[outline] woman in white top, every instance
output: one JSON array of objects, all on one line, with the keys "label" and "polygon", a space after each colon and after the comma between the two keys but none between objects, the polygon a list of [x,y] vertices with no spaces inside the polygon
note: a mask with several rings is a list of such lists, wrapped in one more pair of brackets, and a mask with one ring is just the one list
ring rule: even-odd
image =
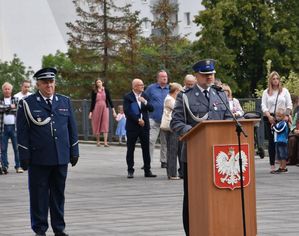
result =
[{"label": "woman in white top", "polygon": [[230,109],[233,114],[236,118],[239,118],[243,116],[244,114],[244,112],[242,108],[238,99],[234,98],[233,98],[231,89],[230,88],[227,84],[222,84],[222,88],[226,94],[228,98],[229,104]]},{"label": "woman in white top", "polygon": [[268,144],[269,142],[268,149],[271,169],[270,173],[274,173],[275,167],[275,149],[273,133],[271,131],[271,126],[275,124],[275,113],[278,109],[282,108],[286,110],[286,114],[285,119],[286,121],[291,122],[291,116],[290,116],[292,109],[292,102],[290,94],[288,90],[284,88],[281,82],[279,74],[275,71],[270,73],[268,80],[268,88],[263,92],[262,99],[262,103],[261,105],[264,116],[265,127],[266,129],[266,133],[268,136]]},{"label": "woman in white top", "polygon": [[181,175],[182,177],[181,168],[181,164],[180,167],[179,172],[179,176],[177,174],[177,158],[180,162],[180,147],[178,137],[174,131],[173,133],[169,126],[173,109],[174,109],[175,101],[176,97],[179,92],[183,90],[182,86],[180,84],[176,83],[170,83],[169,86],[170,90],[164,101],[164,106],[162,119],[160,128],[165,131],[166,136],[167,148],[167,170],[166,168],[168,179],[173,180],[181,179],[180,178]]}]

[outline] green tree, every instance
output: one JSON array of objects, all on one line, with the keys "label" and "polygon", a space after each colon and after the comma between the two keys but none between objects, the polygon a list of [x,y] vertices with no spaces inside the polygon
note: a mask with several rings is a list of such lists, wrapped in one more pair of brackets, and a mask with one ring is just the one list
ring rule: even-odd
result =
[{"label": "green tree", "polygon": [[288,74],[288,78],[284,81],[282,82],[284,82],[284,86],[289,90],[290,94],[299,96],[299,85],[298,87],[299,81],[299,74],[292,71],[291,71],[289,75]]},{"label": "green tree", "polygon": [[249,1],[245,0],[236,1],[232,0],[214,1],[205,0],[201,2],[207,9],[200,12],[195,21],[202,29],[198,34],[200,37],[196,45],[199,54],[205,57],[213,57],[218,60],[218,64],[220,75],[228,83],[233,87],[238,96],[252,96],[257,84],[264,81],[266,75],[264,58],[266,50],[269,47],[267,43],[270,39],[270,32],[273,19],[269,6],[266,1],[252,0]]},{"label": "green tree", "polygon": [[[113,59],[117,56],[117,51],[126,31],[126,27],[123,23],[126,19],[124,16],[130,5],[126,5],[121,7],[117,7],[112,0],[73,0],[76,7],[76,12],[80,19],[73,23],[66,23],[67,27],[70,29],[69,36],[70,36],[69,43],[72,50],[71,58],[75,57],[77,61],[82,60],[82,63],[97,64],[95,67],[98,69],[98,75],[102,76],[106,82],[110,76],[110,67],[113,63]],[[79,56],[75,53],[83,53]]]},{"label": "green tree", "polygon": [[126,31],[124,35],[124,37],[121,43],[120,42],[120,47],[118,52],[120,56],[119,57],[119,63],[122,64],[123,69],[121,72],[126,74],[126,76],[130,78],[134,77],[136,72],[137,58],[140,45],[141,26],[142,24],[146,19],[144,18],[140,19],[139,16],[140,12],[136,11],[132,13],[131,13],[129,9],[125,9],[125,20],[123,23],[126,27]]},{"label": "green tree", "polygon": [[14,93],[18,92],[20,88],[21,83],[24,79],[29,80],[31,75],[33,74],[33,72],[30,67],[28,68],[25,67],[23,62],[16,56],[18,55],[14,55],[13,59],[11,61],[7,61],[1,62],[0,60],[0,85],[1,87],[4,82],[8,82],[12,84],[14,88]]},{"label": "green tree", "polygon": [[160,53],[159,59],[163,64],[165,68],[169,68],[169,64],[170,64],[173,57],[171,44],[180,37],[176,35],[178,25],[177,18],[178,9],[178,5],[175,1],[169,0],[159,0],[154,2],[151,8],[154,18],[152,25],[154,29],[152,35],[152,39],[156,44],[159,48]]},{"label": "green tree", "polygon": [[299,49],[298,45],[299,37],[299,4],[297,0],[290,0],[286,1],[280,0],[282,1],[273,1],[270,8],[273,18],[271,33],[271,40],[269,40],[269,46],[265,54],[265,60],[270,59],[272,62],[272,67],[281,74],[288,76],[293,71],[299,73]]}]

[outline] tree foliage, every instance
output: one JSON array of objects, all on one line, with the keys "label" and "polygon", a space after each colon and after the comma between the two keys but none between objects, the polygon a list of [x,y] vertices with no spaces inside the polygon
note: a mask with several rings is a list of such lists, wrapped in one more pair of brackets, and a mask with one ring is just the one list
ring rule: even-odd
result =
[{"label": "tree foliage", "polygon": [[28,80],[33,73],[34,72],[30,69],[32,68],[27,68],[25,67],[23,62],[16,56],[18,55],[14,55],[13,59],[11,61],[7,61],[1,62],[0,60],[0,85],[1,87],[4,82],[10,82],[13,86],[13,93],[17,93],[20,89],[20,86],[23,80]]},{"label": "tree foliage", "polygon": [[242,0],[238,1],[230,0],[214,1],[206,0],[201,3],[207,8],[198,14],[195,21],[202,29],[198,32],[199,40],[194,44],[200,54],[206,57],[213,57],[217,59],[221,74],[225,81],[233,86],[238,96],[252,96],[255,89],[266,85],[265,77],[267,76],[266,65],[267,60],[271,60],[274,69],[287,77],[291,70],[298,71],[298,35],[299,31],[298,8],[299,6],[298,1],[294,0],[287,1],[283,0],[276,1]]},{"label": "tree foliage", "polygon": [[[156,81],[156,72],[163,69],[168,72],[170,81],[182,82],[184,76],[192,71],[191,67],[197,60],[205,58],[213,58],[217,60],[217,77],[229,84],[237,97],[248,97],[255,96],[266,87],[266,79],[269,69],[278,71],[281,76],[285,78],[284,82],[291,92],[297,93],[296,86],[299,68],[299,49],[298,45],[299,31],[299,3],[295,0],[261,0],[202,0],[205,9],[199,12],[194,21],[198,26],[198,40],[192,43],[178,34],[178,24],[177,20],[178,6],[176,1],[170,0],[160,0],[154,1],[151,9],[154,17],[152,24],[154,28],[151,37],[147,38],[141,37],[141,25],[144,19],[140,18],[139,12],[131,12],[130,6],[116,7],[111,0],[75,0],[79,20],[68,24],[70,31],[70,47],[67,54],[56,53],[55,55],[49,55],[44,58],[44,65],[55,65],[60,71],[61,80],[58,84],[58,89],[77,98],[88,98],[92,82],[99,76],[105,76],[106,84],[111,91],[113,98],[122,98],[123,94],[131,89],[131,80],[137,77],[143,80],[146,85]],[[267,64],[271,60],[270,66],[267,71]]]},{"label": "tree foliage", "polygon": [[271,30],[271,40],[269,40],[269,46],[265,54],[265,60],[271,59],[273,68],[281,73],[286,75],[291,74],[291,70],[292,71],[299,73],[299,49],[298,45],[299,37],[299,2],[296,0],[282,0],[278,1],[274,1],[270,6],[270,10],[273,16],[273,20]]},{"label": "tree foliage", "polygon": [[178,9],[178,5],[175,1],[169,0],[159,0],[153,4],[151,8],[152,12],[154,16],[154,19],[152,23],[154,30],[151,38],[156,45],[159,46],[160,54],[159,60],[163,63],[165,68],[168,68],[170,63],[173,58],[171,44],[172,46],[173,42],[179,38],[176,34],[177,29],[178,25],[177,18]]},{"label": "tree foliage", "polygon": [[218,66],[221,72],[220,76],[224,78],[224,81],[232,85],[239,96],[240,95],[251,96],[256,86],[265,76],[265,64],[264,57],[267,46],[267,41],[269,40],[272,18],[270,14],[268,5],[264,1],[254,0],[249,1],[243,0],[237,1],[227,0],[221,1],[203,1],[202,3],[207,9],[200,12],[195,21],[202,29],[197,36],[201,36],[196,45],[200,53],[207,57],[215,57],[218,61]]},{"label": "tree foliage", "polygon": [[87,61],[91,64],[97,62],[100,76],[105,80],[107,80],[109,76],[109,67],[113,63],[113,59],[117,56],[117,51],[119,47],[119,42],[122,40],[127,29],[125,24],[122,23],[126,21],[125,14],[130,6],[126,5],[122,7],[117,7],[112,0],[74,0],[77,14],[79,18],[76,22],[66,24],[70,30],[69,34],[69,44],[71,49],[75,49],[73,52],[91,52],[89,56],[85,58],[79,57],[84,63]]}]

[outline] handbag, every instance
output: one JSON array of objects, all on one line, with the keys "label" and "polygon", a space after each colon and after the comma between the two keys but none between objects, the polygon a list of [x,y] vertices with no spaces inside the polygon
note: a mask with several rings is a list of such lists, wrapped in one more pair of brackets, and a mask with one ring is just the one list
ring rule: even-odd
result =
[{"label": "handbag", "polygon": [[[276,109],[277,105],[278,95],[279,97],[279,92],[278,92],[275,102],[274,112],[269,114],[275,118]],[[264,122],[268,122],[268,117],[267,116],[263,116],[263,120]]]},{"label": "handbag", "polygon": [[167,109],[164,109],[161,121],[160,128],[162,130],[167,131],[171,131],[170,126],[170,122],[172,117],[171,116],[172,111],[171,113],[171,111],[167,111]]}]

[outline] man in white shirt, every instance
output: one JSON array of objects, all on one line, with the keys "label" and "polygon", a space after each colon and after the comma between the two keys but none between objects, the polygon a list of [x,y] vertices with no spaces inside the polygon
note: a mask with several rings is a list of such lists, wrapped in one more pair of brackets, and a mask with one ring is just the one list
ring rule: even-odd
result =
[{"label": "man in white shirt", "polygon": [[13,146],[15,163],[15,169],[17,173],[23,173],[23,169],[20,166],[19,155],[17,145],[16,122],[16,112],[17,104],[18,100],[12,97],[12,91],[13,87],[9,82],[5,82],[2,87],[3,98],[0,99],[0,126],[1,148],[1,158],[3,173],[8,175],[8,170],[9,164],[7,155],[8,141],[10,137]]},{"label": "man in white shirt", "polygon": [[18,99],[18,101],[30,95],[31,94],[33,93],[30,92],[31,86],[31,82],[28,80],[24,80],[21,85],[21,91],[14,95],[14,97]]}]

